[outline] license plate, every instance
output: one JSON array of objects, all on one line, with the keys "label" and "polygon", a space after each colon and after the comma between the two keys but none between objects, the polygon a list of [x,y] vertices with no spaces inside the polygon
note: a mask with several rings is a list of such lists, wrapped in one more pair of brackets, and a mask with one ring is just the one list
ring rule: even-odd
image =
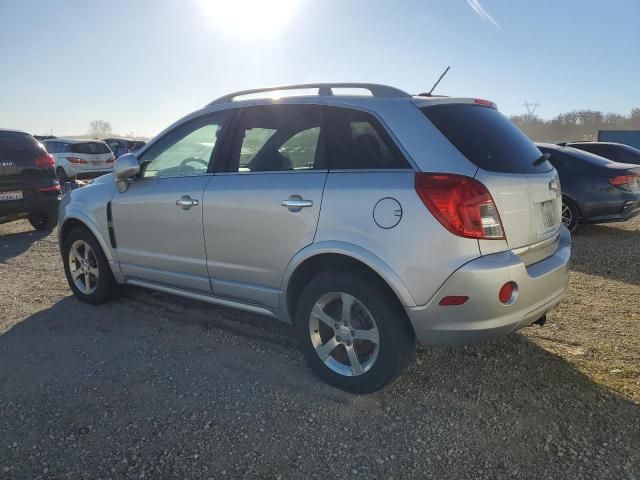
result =
[{"label": "license plate", "polygon": [[555,200],[541,202],[540,206],[543,219],[545,227],[551,227],[556,225],[560,222],[556,205]]},{"label": "license plate", "polygon": [[19,200],[23,199],[23,192],[21,191],[11,191],[7,192],[0,192],[0,201],[10,201]]}]

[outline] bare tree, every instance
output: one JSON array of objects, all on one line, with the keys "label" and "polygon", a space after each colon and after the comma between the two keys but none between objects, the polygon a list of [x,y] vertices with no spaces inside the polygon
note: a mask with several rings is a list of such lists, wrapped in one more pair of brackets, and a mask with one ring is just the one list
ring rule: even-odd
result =
[{"label": "bare tree", "polygon": [[112,132],[112,128],[110,123],[103,120],[94,120],[90,122],[88,133],[91,137],[97,139],[101,139],[107,136]]}]

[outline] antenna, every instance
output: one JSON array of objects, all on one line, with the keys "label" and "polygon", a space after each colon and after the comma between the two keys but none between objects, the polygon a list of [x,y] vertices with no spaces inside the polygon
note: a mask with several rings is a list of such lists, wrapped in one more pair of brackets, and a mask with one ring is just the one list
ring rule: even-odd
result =
[{"label": "antenna", "polygon": [[447,73],[451,67],[447,65],[447,67],[429,91],[425,93],[421,93],[417,95],[419,96],[432,96],[432,93]]}]

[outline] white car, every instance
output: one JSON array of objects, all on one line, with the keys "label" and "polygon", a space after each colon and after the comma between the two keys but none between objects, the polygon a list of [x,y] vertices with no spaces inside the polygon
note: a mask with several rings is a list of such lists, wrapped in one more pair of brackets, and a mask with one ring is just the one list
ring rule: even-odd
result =
[{"label": "white car", "polygon": [[55,161],[56,174],[61,183],[71,179],[93,178],[112,171],[115,159],[113,152],[106,143],[102,141],[86,140],[78,140],[57,138],[43,141],[43,143],[48,152],[54,157]]}]

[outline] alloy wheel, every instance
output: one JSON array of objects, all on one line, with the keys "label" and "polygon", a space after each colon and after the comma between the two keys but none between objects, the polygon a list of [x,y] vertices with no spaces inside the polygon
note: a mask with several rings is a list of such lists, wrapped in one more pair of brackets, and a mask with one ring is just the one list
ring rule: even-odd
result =
[{"label": "alloy wheel", "polygon": [[563,202],[562,205],[561,219],[563,224],[568,227],[570,226],[573,220],[573,214],[571,210],[571,209],[567,203]]},{"label": "alloy wheel", "polygon": [[68,257],[69,269],[72,279],[76,287],[82,293],[88,295],[94,292],[98,285],[99,273],[97,258],[94,251],[88,243],[82,240],[76,240],[71,246]]},{"label": "alloy wheel", "polygon": [[378,358],[380,337],[375,320],[364,304],[354,297],[344,292],[332,292],[324,295],[313,305],[309,321],[309,332],[313,346],[317,355],[331,371],[344,376],[356,376],[364,374],[372,368]]}]

